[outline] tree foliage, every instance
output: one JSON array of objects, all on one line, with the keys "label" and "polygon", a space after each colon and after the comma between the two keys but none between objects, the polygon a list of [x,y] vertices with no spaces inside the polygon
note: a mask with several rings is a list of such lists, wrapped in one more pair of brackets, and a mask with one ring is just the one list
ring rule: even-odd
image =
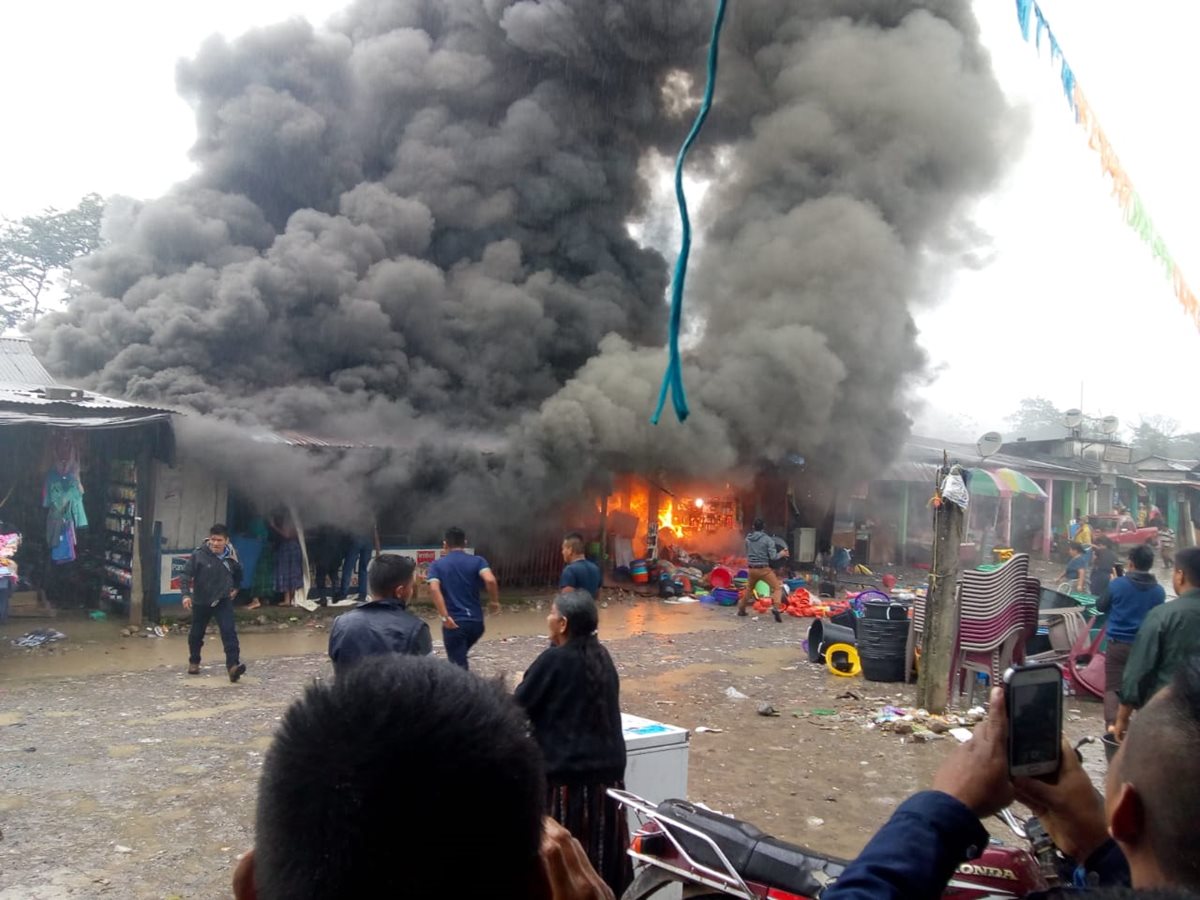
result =
[{"label": "tree foliage", "polygon": [[95,193],[84,196],[76,207],[62,212],[50,206],[40,214],[27,216],[19,220],[0,220],[0,319],[7,328],[28,319],[36,319],[47,296],[55,288],[69,288],[71,265],[75,259],[92,252],[100,246],[100,226],[104,205],[102,197]]},{"label": "tree foliage", "polygon": [[1057,408],[1052,402],[1041,397],[1022,399],[1017,410],[1006,418],[1011,432],[1015,435],[1026,436],[1051,429],[1058,429],[1060,434],[1065,434],[1065,413]]},{"label": "tree foliage", "polygon": [[1175,420],[1162,416],[1142,417],[1138,425],[1132,429],[1131,444],[1140,454],[1171,457],[1174,451],[1175,435],[1178,429],[1178,424]]}]

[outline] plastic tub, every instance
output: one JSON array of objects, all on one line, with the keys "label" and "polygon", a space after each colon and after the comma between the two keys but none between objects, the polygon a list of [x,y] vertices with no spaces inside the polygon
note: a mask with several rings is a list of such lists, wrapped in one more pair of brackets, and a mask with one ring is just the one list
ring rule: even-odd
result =
[{"label": "plastic tub", "polygon": [[909,624],[906,616],[901,620],[864,618],[859,623],[857,644],[864,676],[868,681],[883,682],[900,682],[905,680],[906,653]]},{"label": "plastic tub", "polygon": [[718,604],[722,606],[732,606],[737,604],[740,594],[738,591],[726,588],[717,588],[712,591],[712,594]]},{"label": "plastic tub", "polygon": [[907,620],[908,616],[908,609],[902,604],[875,600],[871,600],[864,605],[864,618],[870,620],[894,621]]},{"label": "plastic tub", "polygon": [[721,589],[727,589],[731,587],[733,582],[733,573],[727,568],[723,566],[716,566],[710,572],[708,577],[710,585],[714,588]]}]

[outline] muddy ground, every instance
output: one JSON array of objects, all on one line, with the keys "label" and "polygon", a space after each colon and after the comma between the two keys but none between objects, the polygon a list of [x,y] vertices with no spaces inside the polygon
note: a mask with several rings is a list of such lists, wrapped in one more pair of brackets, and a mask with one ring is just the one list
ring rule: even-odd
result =
[{"label": "muddy ground", "polygon": [[[302,615],[296,620],[242,625],[242,644],[250,671],[237,686],[229,683],[220,664],[218,638],[208,638],[209,666],[199,678],[185,675],[186,639],[180,632],[162,638],[119,636],[117,624],[77,620],[10,620],[0,634],[0,900],[46,900],[65,897],[226,898],[236,855],[252,844],[256,782],[263,754],[284,709],[307,681],[332,675],[324,653],[328,619]],[[807,663],[799,646],[808,625],[806,620],[736,619],[731,609],[613,599],[602,613],[601,632],[622,674],[623,707],[629,712],[691,729],[689,797],[754,822],[769,832],[837,855],[854,855],[902,798],[926,784],[952,740],[918,744],[866,727],[885,701],[907,705],[910,689],[837,677]],[[533,600],[510,607],[489,622],[487,637],[471,655],[477,672],[515,677],[540,652],[545,611]],[[1098,734],[1102,725],[1099,704],[1070,702],[1067,735]],[[46,624],[68,633],[67,642],[33,650],[16,650],[7,639]],[[757,715],[760,703],[772,703],[779,717]],[[1099,750],[1088,748],[1089,765],[1102,768]],[[731,686],[748,699],[728,699]],[[694,732],[700,725],[720,732]]]}]

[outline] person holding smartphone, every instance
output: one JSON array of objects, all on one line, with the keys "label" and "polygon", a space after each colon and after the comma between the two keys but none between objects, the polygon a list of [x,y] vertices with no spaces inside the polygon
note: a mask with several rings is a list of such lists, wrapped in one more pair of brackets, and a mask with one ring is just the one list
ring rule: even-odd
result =
[{"label": "person holding smartphone", "polygon": [[1104,797],[1096,789],[1069,742],[1062,742],[1060,770],[1050,779],[1012,777],[1009,730],[1004,690],[994,688],[987,718],[977,727],[973,738],[955,749],[938,769],[931,790],[919,793],[905,801],[823,896],[823,900],[880,900],[940,896],[960,864],[978,856],[990,837],[978,819],[996,813],[1017,798],[1031,809],[1064,855],[1078,864],[1073,881],[1079,888],[1131,886],[1138,891],[1161,889],[1200,892],[1200,855],[1195,848],[1195,815],[1200,806],[1200,656],[1191,657],[1178,668],[1168,688],[1157,693],[1131,724],[1128,736],[1108,768]]}]

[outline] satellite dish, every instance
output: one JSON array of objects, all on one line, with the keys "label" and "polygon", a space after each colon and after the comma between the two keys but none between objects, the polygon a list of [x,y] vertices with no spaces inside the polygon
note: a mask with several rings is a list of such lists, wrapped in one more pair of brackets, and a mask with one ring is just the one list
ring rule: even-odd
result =
[{"label": "satellite dish", "polygon": [[1082,410],[1077,409],[1071,409],[1066,411],[1064,415],[1066,428],[1077,428],[1082,424],[1083,418]]},{"label": "satellite dish", "polygon": [[995,431],[986,433],[980,437],[977,443],[977,447],[979,454],[982,458],[987,458],[995,454],[1001,449],[1003,442],[1001,434]]},{"label": "satellite dish", "polygon": [[1118,417],[1109,415],[1103,418],[1101,422],[1101,432],[1108,435],[1113,435],[1118,431],[1120,423]]}]

